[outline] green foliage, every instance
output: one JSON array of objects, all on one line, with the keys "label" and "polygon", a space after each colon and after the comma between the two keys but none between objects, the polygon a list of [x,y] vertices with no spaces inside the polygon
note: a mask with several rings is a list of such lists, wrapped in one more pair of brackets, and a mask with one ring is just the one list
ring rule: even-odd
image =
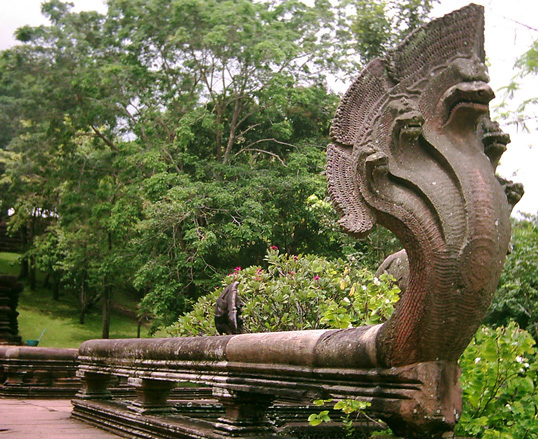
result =
[{"label": "green foliage", "polygon": [[338,328],[356,327],[362,325],[371,325],[384,322],[390,317],[399,298],[399,288],[389,278],[388,274],[382,274],[379,279],[366,269],[364,268],[359,272],[344,271],[340,284],[340,289],[346,291],[349,286],[348,295],[339,301],[332,298],[326,302],[324,314],[321,319],[321,323],[326,323],[329,327]]},{"label": "green foliage", "polygon": [[[366,411],[371,405],[371,403],[354,399],[337,400],[335,403],[331,398],[327,400],[315,400],[314,405],[322,407],[329,405],[332,405],[333,411],[341,412],[340,420],[348,436],[352,436],[355,432],[354,422],[355,422],[360,418],[367,419],[380,427],[385,428],[385,426],[381,423],[370,417]],[[308,419],[310,425],[315,426],[322,424],[324,422],[331,422],[330,411],[328,410],[323,410],[322,412],[311,414]],[[384,429],[384,434],[390,434],[388,430]]]},{"label": "green foliage", "polygon": [[[315,219],[319,227],[317,233],[320,239],[327,244],[331,244],[331,248],[340,247],[342,254],[360,260],[361,264],[371,270],[375,271],[383,260],[391,254],[401,250],[401,244],[397,238],[389,231],[382,227],[377,227],[365,238],[359,241],[351,236],[342,233],[341,227],[338,223],[339,217],[328,197],[322,199],[315,194],[313,194],[306,199],[307,210]],[[333,250],[331,253],[323,252],[327,256],[338,254]]]},{"label": "green foliage", "polygon": [[346,2],[353,5],[356,9],[356,13],[353,17],[350,27],[356,39],[356,47],[364,62],[383,55],[387,48],[395,45],[411,31],[420,26],[428,15],[435,0],[409,0],[405,1],[395,0],[374,1],[370,0],[353,0]]},{"label": "green foliage", "polygon": [[[329,414],[329,410],[324,410],[317,413],[312,413],[308,418],[308,422],[313,426],[317,426],[325,422],[330,422],[331,420]],[[330,398],[329,400],[314,400],[314,405],[318,406],[322,406],[333,401]]]},{"label": "green foliage", "polygon": [[538,218],[534,216],[529,216],[520,220],[513,220],[512,235],[512,249],[506,260],[503,272],[489,314],[486,319],[486,323],[492,325],[507,325],[511,321],[515,321],[523,328],[527,329],[538,341],[538,278],[536,274],[538,270]]},{"label": "green foliage", "polygon": [[[78,299],[82,313],[115,291],[144,297],[142,311],[152,313],[158,322],[169,324],[207,292],[213,290],[230,267],[262,264],[267,246],[273,242],[286,252],[341,257],[353,254],[372,266],[383,256],[383,247],[371,252],[328,225],[331,214],[326,198],[326,182],[323,173],[330,123],[339,98],[325,86],[327,74],[357,74],[356,38],[351,25],[362,16],[370,23],[395,23],[397,28],[376,41],[365,27],[361,32],[369,51],[380,53],[387,45],[381,41],[416,25],[416,20],[429,10],[428,1],[407,0],[399,5],[366,9],[349,7],[352,2],[316,1],[313,7],[296,0],[274,2],[201,0],[110,0],[105,16],[94,12],[74,13],[69,3],[53,0],[42,5],[50,26],[23,27],[16,33],[21,45],[0,53],[0,201],[2,210],[14,209],[9,228],[26,234],[25,256],[32,267],[50,271],[64,290]],[[344,304],[335,302],[333,315],[337,316]]]},{"label": "green foliage", "polygon": [[352,435],[354,431],[353,423],[361,416],[371,419],[364,411],[371,405],[371,403],[363,401],[352,399],[346,399],[344,400],[340,400],[335,403],[333,407],[334,410],[339,410],[343,414],[341,418],[345,429],[348,433],[348,435]]},{"label": "green foliage", "polygon": [[506,327],[502,327],[495,330],[485,327],[481,328],[461,358],[462,378],[464,409],[461,419],[457,426],[457,434],[488,439],[494,438],[511,439],[538,438],[538,392],[536,388],[538,366],[536,362],[536,353],[535,342],[529,333],[518,328],[515,323],[511,323]]},{"label": "green foliage", "polygon": [[519,59],[517,63],[517,67],[521,68],[523,74],[526,75],[532,74],[534,75],[538,73],[538,41],[534,41],[530,47]]},{"label": "green foliage", "polygon": [[374,2],[367,0],[360,0],[356,5],[363,13],[357,16],[352,28],[357,37],[357,43],[366,60],[370,60],[381,55],[389,42],[391,33],[391,24],[388,18],[383,14],[386,6],[385,2]]},{"label": "green foliage", "polygon": [[[239,294],[241,298],[245,332],[263,332],[327,328],[344,328],[382,322],[388,318],[398,297],[399,289],[385,276],[380,279],[375,278],[371,272],[359,265],[358,261],[337,259],[332,261],[319,256],[283,254],[273,245],[266,253],[266,266],[252,266],[245,268],[238,267],[221,282],[223,287],[234,281],[239,281]],[[219,288],[212,293],[201,298],[189,313],[182,316],[172,325],[165,329],[170,334],[176,336],[203,335],[212,335],[216,334],[213,318],[216,300],[223,289]]]}]

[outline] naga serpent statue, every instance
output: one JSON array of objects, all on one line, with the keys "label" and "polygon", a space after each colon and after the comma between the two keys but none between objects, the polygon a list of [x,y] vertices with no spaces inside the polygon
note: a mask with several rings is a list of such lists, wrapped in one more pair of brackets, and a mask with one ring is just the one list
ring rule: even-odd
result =
[{"label": "naga serpent statue", "polygon": [[[276,437],[276,427],[267,420],[266,413],[275,398],[302,402],[317,399],[360,399],[371,403],[369,410],[387,423],[396,435],[411,438],[440,438],[452,434],[463,407],[457,361],[478,328],[490,304],[500,276],[510,241],[510,210],[522,194],[521,186],[495,177],[495,169],[509,139],[489,117],[489,103],[494,95],[488,84],[483,43],[484,8],[472,4],[417,29],[383,58],[369,63],[344,96],[337,111],[332,130],[333,144],[328,147],[327,170],[330,194],[342,217],[339,224],[349,233],[362,238],[378,223],[392,231],[406,249],[392,256],[380,268],[396,273],[403,292],[392,316],[385,324],[354,328],[242,334],[237,282],[228,286],[217,301],[215,319],[220,332],[230,334],[212,337],[186,337],[144,340],[90,340],[79,347],[79,374],[85,383],[73,410],[75,418],[87,419],[90,409],[98,420],[105,409],[98,400],[108,398],[105,383],[111,373],[128,376],[139,393],[130,410],[168,410],[165,392],[178,380],[213,386],[213,394],[226,410],[204,437]],[[187,432],[183,437],[202,437]]]},{"label": "naga serpent statue", "polygon": [[[366,236],[377,223],[391,230],[404,246],[409,265],[405,288],[395,311],[387,322],[371,329],[365,335],[375,364],[390,367],[430,361],[457,361],[479,326],[489,306],[500,276],[510,239],[510,207],[504,190],[495,174],[495,168],[510,139],[490,117],[488,104],[494,96],[485,65],[483,7],[472,4],[417,29],[384,58],[371,61],[350,87],[338,107],[331,134],[334,143],[328,146],[327,172],[331,197],[341,215],[340,224],[346,232],[358,237]],[[521,187],[505,182],[511,191],[521,194]]]}]

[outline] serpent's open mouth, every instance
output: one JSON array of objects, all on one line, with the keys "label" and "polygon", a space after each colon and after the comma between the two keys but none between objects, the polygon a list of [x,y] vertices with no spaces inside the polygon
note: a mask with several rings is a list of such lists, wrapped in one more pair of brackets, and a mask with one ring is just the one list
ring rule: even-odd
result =
[{"label": "serpent's open mouth", "polygon": [[392,129],[393,135],[393,141],[397,142],[406,139],[415,138],[419,137],[422,133],[422,129],[424,120],[420,112],[416,111],[410,111],[406,112],[395,118]]},{"label": "serpent's open mouth", "polygon": [[502,154],[506,151],[507,147],[506,145],[510,142],[510,136],[506,133],[499,129],[497,124],[490,123],[488,127],[486,125],[484,133],[482,137],[482,141],[484,145],[484,150],[486,154],[489,158],[493,165],[496,167]]},{"label": "serpent's open mouth", "polygon": [[479,115],[489,112],[489,103],[495,96],[493,90],[485,82],[479,81],[467,82],[460,83],[448,89],[445,93],[442,99],[442,119],[444,126],[458,117],[458,115],[463,114],[467,117],[471,114]]}]

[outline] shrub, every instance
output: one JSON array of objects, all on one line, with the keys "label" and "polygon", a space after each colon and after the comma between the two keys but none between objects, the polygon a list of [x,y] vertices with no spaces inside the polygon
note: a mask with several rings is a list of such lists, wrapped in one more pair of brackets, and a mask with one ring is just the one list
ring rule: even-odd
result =
[{"label": "shrub", "polygon": [[[280,253],[277,247],[273,246],[267,251],[265,259],[267,267],[253,266],[243,269],[239,266],[221,282],[223,287],[234,281],[239,281],[239,293],[242,303],[245,332],[259,332],[330,328],[344,328],[369,324],[381,323],[389,317],[398,298],[399,290],[384,274],[379,280],[368,269],[361,267],[356,260],[329,260],[323,257],[308,255],[297,256]],[[219,288],[198,301],[190,312],[180,317],[177,322],[165,329],[169,334],[176,336],[199,335],[216,335],[213,317],[216,300],[223,288]]]},{"label": "shrub", "polygon": [[538,278],[536,274],[538,270],[538,216],[528,215],[520,220],[513,220],[512,252],[508,255],[495,297],[485,323],[495,326],[505,326],[511,321],[515,321],[523,328],[529,331],[538,342]]},{"label": "shrub", "polygon": [[535,360],[536,353],[534,338],[526,331],[521,329],[513,322],[507,326],[494,329],[483,327],[478,331],[473,341],[468,347],[461,358],[462,378],[464,409],[456,433],[486,439],[496,438],[503,439],[523,439],[538,438],[538,393],[536,388],[537,364]]}]

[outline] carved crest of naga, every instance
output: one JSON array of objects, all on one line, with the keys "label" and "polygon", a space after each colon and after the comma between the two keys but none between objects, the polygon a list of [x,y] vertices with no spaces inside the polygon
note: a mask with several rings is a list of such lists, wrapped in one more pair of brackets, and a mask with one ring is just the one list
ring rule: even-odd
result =
[{"label": "carved crest of naga", "polygon": [[485,65],[483,7],[472,4],[416,30],[384,58],[371,61],[347,91],[338,108],[331,133],[333,144],[329,145],[327,170],[330,195],[341,215],[340,224],[346,232],[358,237],[366,236],[377,223],[392,231],[404,246],[409,262],[407,286],[392,317],[384,324],[371,328],[362,338],[368,348],[372,363],[385,366],[397,366],[429,361],[456,361],[472,338],[487,311],[500,276],[510,239],[510,207],[505,193],[495,175],[495,169],[509,139],[489,117],[489,103],[494,96]]}]

